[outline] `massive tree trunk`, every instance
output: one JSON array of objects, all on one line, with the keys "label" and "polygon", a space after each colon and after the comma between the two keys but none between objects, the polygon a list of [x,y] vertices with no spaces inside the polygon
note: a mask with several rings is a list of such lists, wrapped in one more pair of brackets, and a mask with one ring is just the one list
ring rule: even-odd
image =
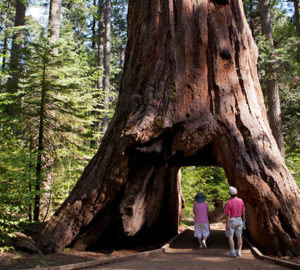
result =
[{"label": "massive tree trunk", "polygon": [[119,98],[115,114],[96,154],[87,167],[70,195],[48,223],[37,243],[44,252],[56,252],[70,244],[82,249],[113,243],[127,243],[134,240],[139,240],[151,235],[176,235],[183,201],[180,191],[180,165],[219,165],[225,169],[229,183],[237,187],[240,195],[245,200],[248,229],[255,243],[266,253],[299,254],[300,250],[299,214],[300,210],[299,191],[286,166],[269,127],[256,68],[257,51],[244,15],[241,0],[211,2],[207,0],[159,0],[153,1],[133,0],[129,2],[128,27],[128,39],[124,69]]}]

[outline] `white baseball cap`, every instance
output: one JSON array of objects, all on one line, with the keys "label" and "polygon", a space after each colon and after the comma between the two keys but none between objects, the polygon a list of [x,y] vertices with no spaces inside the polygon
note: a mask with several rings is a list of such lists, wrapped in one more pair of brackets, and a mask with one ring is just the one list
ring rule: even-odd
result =
[{"label": "white baseball cap", "polygon": [[229,188],[229,193],[232,195],[237,195],[237,189],[235,187],[231,186]]}]

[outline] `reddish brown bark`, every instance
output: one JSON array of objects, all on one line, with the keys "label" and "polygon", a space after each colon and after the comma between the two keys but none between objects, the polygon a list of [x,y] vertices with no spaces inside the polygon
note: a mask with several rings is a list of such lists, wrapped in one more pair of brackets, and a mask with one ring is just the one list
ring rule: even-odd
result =
[{"label": "reddish brown bark", "polygon": [[180,192],[180,182],[179,167],[186,165],[221,165],[225,170],[230,184],[236,186],[246,205],[246,214],[249,231],[257,245],[267,253],[300,253],[299,214],[300,210],[299,191],[286,166],[268,125],[265,108],[256,70],[257,51],[244,16],[241,0],[234,0],[217,3],[205,0],[167,0],[129,2],[128,29],[128,41],[120,95],[114,118],[110,124],[97,153],[86,168],[71,194],[49,222],[37,244],[46,252],[57,251],[71,243],[82,249],[103,244],[107,241],[111,243],[126,242],[160,232],[162,236],[176,234],[183,201]]}]

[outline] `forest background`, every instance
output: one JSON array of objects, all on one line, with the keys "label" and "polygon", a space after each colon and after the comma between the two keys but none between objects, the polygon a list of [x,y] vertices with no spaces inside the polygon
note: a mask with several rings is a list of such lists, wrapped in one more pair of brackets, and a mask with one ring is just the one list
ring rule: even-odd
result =
[{"label": "forest background", "polygon": [[[0,244],[1,250],[11,249],[6,244],[13,231],[22,231],[24,224],[47,221],[69,194],[85,167],[96,152],[109,122],[113,115],[117,99],[125,56],[127,0],[0,0],[0,195]],[[299,0],[284,1],[272,0],[245,0],[244,5],[246,16],[259,50],[258,69],[272,130],[288,166],[296,182],[300,187],[300,105],[300,51]],[[213,209],[213,199],[228,200],[226,175],[221,167],[184,167],[182,171],[182,187],[186,205],[183,218],[191,217],[192,198],[200,191],[207,195],[209,205]],[[34,15],[33,11],[38,11],[38,16]],[[284,145],[279,141],[284,137]]]}]

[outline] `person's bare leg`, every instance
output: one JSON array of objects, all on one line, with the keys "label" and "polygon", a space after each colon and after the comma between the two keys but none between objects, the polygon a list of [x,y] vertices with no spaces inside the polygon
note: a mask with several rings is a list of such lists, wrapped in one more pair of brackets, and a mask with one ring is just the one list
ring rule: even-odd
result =
[{"label": "person's bare leg", "polygon": [[203,238],[202,243],[205,248],[207,248],[206,241],[208,237],[209,236],[203,236]]},{"label": "person's bare leg", "polygon": [[229,241],[229,245],[231,250],[234,250],[234,241],[233,237],[229,237],[228,239]]},{"label": "person's bare leg", "polygon": [[201,238],[197,238],[200,246],[201,242],[202,244],[202,239]]},{"label": "person's bare leg", "polygon": [[242,240],[242,236],[238,237],[237,238],[237,256],[241,256],[241,252],[243,241]]},{"label": "person's bare leg", "polygon": [[198,239],[199,247],[202,248],[203,248],[202,239],[203,238],[196,238]]},{"label": "person's bare leg", "polygon": [[229,237],[228,240],[229,240],[230,252],[229,257],[235,257],[236,256],[235,253],[234,245],[234,241],[233,237]]}]

